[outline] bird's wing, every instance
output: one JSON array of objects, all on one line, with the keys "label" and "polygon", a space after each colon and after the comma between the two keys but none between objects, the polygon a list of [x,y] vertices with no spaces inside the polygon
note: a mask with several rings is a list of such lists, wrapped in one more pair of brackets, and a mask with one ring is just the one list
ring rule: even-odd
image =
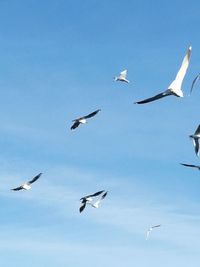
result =
[{"label": "bird's wing", "polygon": [[156,228],[161,226],[161,224],[157,225],[155,225],[150,228]]},{"label": "bird's wing", "polygon": [[[92,206],[94,207],[98,207],[100,202],[105,198],[108,192],[106,192],[100,197],[99,198]],[[101,192],[101,191],[100,190],[100,192]]]},{"label": "bird's wing", "polygon": [[106,197],[108,192],[106,192],[101,196],[101,200],[102,200]]},{"label": "bird's wing", "polygon": [[74,123],[71,127],[71,130],[73,130],[77,128],[80,124],[81,123],[77,120],[76,119]]},{"label": "bird's wing", "polygon": [[90,118],[96,115],[101,109],[99,109],[83,117],[81,117],[85,119]]},{"label": "bird's wing", "polygon": [[126,78],[127,74],[128,71],[126,70],[122,70],[124,71],[120,72],[120,76],[118,77],[122,78]]},{"label": "bird's wing", "polygon": [[19,187],[11,189],[11,190],[16,191],[22,190],[23,188],[23,186],[19,186]]},{"label": "bird's wing", "polygon": [[200,134],[200,125],[199,125],[196,130],[195,132],[195,136],[196,135]]},{"label": "bird's wing", "polygon": [[43,173],[40,173],[34,177],[34,178],[27,183],[31,184],[35,182],[35,181],[39,179],[42,174]]},{"label": "bird's wing", "polygon": [[146,233],[146,240],[148,240],[150,233],[152,230],[153,229],[148,229]]},{"label": "bird's wing", "polygon": [[95,197],[99,195],[104,192],[104,190],[100,190],[102,191],[99,191],[89,196],[94,197]]},{"label": "bird's wing", "polygon": [[190,95],[192,92],[193,88],[195,84],[200,78],[200,72],[195,78],[192,83],[190,90]]},{"label": "bird's wing", "polygon": [[95,197],[99,195],[105,191],[103,190],[100,191],[96,192],[96,193],[85,196],[80,199],[80,200],[84,201],[85,200],[86,202],[87,198]]},{"label": "bird's wing", "polygon": [[175,84],[177,88],[181,89],[181,86],[189,64],[192,48],[191,45],[188,49],[186,54],[183,60],[180,68],[178,72],[174,81],[170,84],[169,88],[173,88]]},{"label": "bird's wing", "polygon": [[168,89],[167,91],[165,91],[152,97],[146,99],[141,101],[135,102],[135,104],[143,104],[151,102],[167,96],[172,94],[170,92]]},{"label": "bird's wing", "polygon": [[195,152],[198,157],[199,154],[199,142],[198,138],[194,138],[193,141],[195,149]]},{"label": "bird's wing", "polygon": [[86,202],[81,202],[81,207],[80,205],[79,211],[80,213],[84,210],[86,206]]},{"label": "bird's wing", "polygon": [[199,166],[190,164],[180,163],[180,164],[184,166],[189,167],[199,168]]}]

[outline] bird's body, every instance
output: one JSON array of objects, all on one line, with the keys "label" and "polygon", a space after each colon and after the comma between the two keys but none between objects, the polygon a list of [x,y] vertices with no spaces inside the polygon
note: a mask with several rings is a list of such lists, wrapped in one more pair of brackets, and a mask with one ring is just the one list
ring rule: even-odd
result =
[{"label": "bird's body", "polygon": [[200,134],[200,125],[199,125],[196,130],[194,134],[189,136],[193,141],[193,143],[195,150],[196,155],[199,156],[200,150],[199,144]]},{"label": "bird's body", "polygon": [[24,183],[18,187],[11,189],[11,190],[15,191],[24,190],[22,189],[26,190],[30,190],[31,188],[31,184],[35,182],[35,181],[39,179],[39,178],[42,174],[43,173],[39,173],[39,174],[35,176],[32,180],[29,181]]},{"label": "bird's body", "polygon": [[79,119],[79,122],[83,124],[84,124],[88,121],[84,118],[83,119]]},{"label": "bird's body", "polygon": [[87,123],[87,119],[92,117],[96,115],[100,110],[101,112],[101,109],[99,109],[87,115],[73,120],[74,123],[73,124],[71,127],[71,130],[73,130],[77,128],[80,124],[85,124]]},{"label": "bird's body", "polygon": [[129,83],[130,81],[126,79],[128,71],[126,70],[122,70],[124,71],[120,72],[119,76],[117,76],[113,79],[116,81],[119,81]]},{"label": "bird's body", "polygon": [[31,188],[30,184],[26,183],[22,185],[23,189],[27,190],[31,189]]},{"label": "bird's body", "polygon": [[135,102],[135,104],[143,104],[151,102],[167,96],[172,95],[179,97],[183,97],[182,84],[184,78],[189,65],[192,48],[191,45],[188,49],[186,54],[184,58],[181,66],[178,72],[174,81],[169,85],[168,89],[163,92],[156,95],[152,97],[145,99],[141,101]]}]

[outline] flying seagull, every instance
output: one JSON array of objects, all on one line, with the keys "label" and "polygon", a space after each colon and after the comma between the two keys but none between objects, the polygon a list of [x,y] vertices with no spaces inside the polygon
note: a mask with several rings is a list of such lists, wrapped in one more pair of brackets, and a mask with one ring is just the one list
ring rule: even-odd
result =
[{"label": "flying seagull", "polygon": [[128,69],[124,70],[121,72],[120,72],[119,76],[115,77],[114,80],[116,81],[120,81],[124,82],[129,83],[130,81],[126,79],[127,73],[128,71],[126,70]]},{"label": "flying seagull", "polygon": [[193,88],[196,83],[200,78],[200,72],[195,78],[192,83],[190,90],[190,95],[192,92]]},{"label": "flying seagull", "polygon": [[31,189],[31,184],[38,180],[39,178],[42,174],[43,173],[39,173],[39,174],[35,176],[32,180],[29,181],[24,183],[18,187],[12,189],[10,190],[16,191],[23,190],[21,189],[27,190]]},{"label": "flying seagull", "polygon": [[179,163],[182,165],[187,167],[191,167],[196,168],[200,170],[200,165],[195,165],[191,164]]},{"label": "flying seagull", "polygon": [[74,124],[71,126],[71,130],[73,130],[77,128],[80,124],[84,124],[87,123],[87,119],[92,117],[96,115],[100,110],[101,112],[101,109],[99,109],[87,115],[73,120]]},{"label": "flying seagull", "polygon": [[94,197],[98,196],[104,192],[106,191],[102,190],[97,192],[96,193],[85,196],[80,199],[80,207],[79,209],[80,213],[85,209],[86,205],[87,204],[91,204],[93,200]]},{"label": "flying seagull", "polygon": [[169,85],[168,89],[163,92],[158,94],[154,96],[141,101],[135,102],[135,104],[143,104],[151,102],[167,96],[172,95],[179,97],[183,97],[183,92],[181,88],[182,87],[182,83],[188,67],[189,65],[190,58],[192,49],[191,45],[188,49],[186,54],[184,58],[181,66],[178,72],[174,81]]},{"label": "flying seagull", "polygon": [[157,225],[155,225],[150,227],[147,231],[146,236],[146,240],[150,239],[149,238],[149,236],[151,232],[154,228],[157,228],[161,226],[161,224]]},{"label": "flying seagull", "polygon": [[189,136],[191,138],[192,138],[195,150],[196,155],[199,156],[199,151],[200,153],[199,146],[200,131],[200,125],[199,125],[196,130],[194,134]]},{"label": "flying seagull", "polygon": [[101,201],[105,198],[108,192],[106,192],[101,196],[100,197],[95,203],[92,204],[91,202],[87,203],[92,205],[91,206],[95,208],[99,208],[99,205]]}]

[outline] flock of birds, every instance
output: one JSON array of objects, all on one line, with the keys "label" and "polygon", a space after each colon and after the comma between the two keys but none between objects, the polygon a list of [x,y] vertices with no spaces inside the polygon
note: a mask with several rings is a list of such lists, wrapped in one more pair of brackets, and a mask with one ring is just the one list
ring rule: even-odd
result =
[{"label": "flock of birds", "polygon": [[[186,54],[183,60],[180,68],[175,78],[166,90],[152,97],[136,102],[134,104],[145,104],[159,99],[168,96],[173,95],[177,97],[183,97],[182,84],[183,80],[185,76],[189,65],[192,49],[191,45],[188,49]],[[80,205],[79,212],[81,213],[88,205],[94,208],[99,208],[101,201],[107,196],[108,192],[103,190],[87,195],[81,198],[80,199]],[[91,118],[97,115],[102,109],[98,109],[87,115],[77,118],[72,121],[73,123],[70,130],[74,130],[79,127],[79,125],[87,123],[87,119]],[[195,133],[189,136],[193,141],[194,149],[197,156],[199,156],[200,152],[199,142],[200,136],[200,126],[199,124],[195,132]],[[27,190],[31,189],[31,185],[35,182],[41,177],[42,173],[40,173],[34,177],[30,180],[26,182],[15,188],[10,189],[14,191]],[[114,81],[129,83],[130,82],[127,78],[128,70],[123,70],[118,76],[114,78]],[[149,228],[146,233],[146,239],[148,241],[151,231],[158,228],[162,225],[160,224],[154,225]],[[190,94],[191,94],[195,85],[200,78],[200,72],[194,79],[191,86],[190,90]],[[184,166],[196,168],[200,170],[200,165],[187,164],[185,163],[179,163]]]}]

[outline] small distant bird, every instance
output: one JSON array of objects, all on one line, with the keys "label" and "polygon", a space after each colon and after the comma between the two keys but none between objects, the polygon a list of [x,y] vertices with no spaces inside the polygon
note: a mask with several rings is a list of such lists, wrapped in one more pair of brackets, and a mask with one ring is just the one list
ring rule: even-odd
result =
[{"label": "small distant bird", "polygon": [[150,239],[149,238],[149,236],[151,232],[154,228],[157,228],[161,226],[161,224],[152,226],[147,230],[146,235],[146,240]]},{"label": "small distant bird", "polygon": [[[104,191],[105,192],[105,190],[100,190],[102,191],[99,191],[93,194],[85,196],[80,199],[80,207],[79,209],[80,213],[85,209],[86,205],[86,204],[90,204],[92,205],[93,198],[98,196],[103,193]],[[104,199],[105,197],[106,196],[105,193],[104,194],[105,196],[104,197],[102,196]],[[97,202],[96,206],[97,204],[97,208],[99,204]],[[94,202],[93,206],[95,204]],[[107,195],[107,192],[106,193]]]},{"label": "small distant bird", "polygon": [[199,156],[199,151],[200,153],[199,146],[200,131],[200,125],[199,125],[196,130],[194,134],[189,136],[191,138],[192,138],[195,150],[196,155]]},{"label": "small distant bird", "polygon": [[192,92],[193,88],[196,83],[200,78],[200,72],[195,78],[192,83],[190,91],[190,95]]},{"label": "small distant bird", "polygon": [[180,163],[182,165],[187,167],[191,167],[196,168],[200,170],[200,165],[194,165],[190,164]]},{"label": "small distant bird", "polygon": [[113,79],[116,81],[120,81],[124,82],[129,83],[130,81],[126,79],[128,71],[127,70],[123,70],[123,71],[119,73],[121,74]]},{"label": "small distant bird", "polygon": [[100,110],[101,112],[101,109],[99,109],[87,115],[73,120],[74,124],[71,126],[71,130],[73,130],[77,128],[80,124],[84,124],[87,123],[87,119],[92,117],[96,115]]},{"label": "small distant bird", "polygon": [[38,180],[42,174],[43,173],[39,173],[38,175],[33,178],[33,179],[29,181],[24,183],[18,187],[16,188],[11,189],[11,190],[16,191],[23,190],[21,189],[27,190],[31,189],[31,184]]},{"label": "small distant bird", "polygon": [[143,104],[151,102],[167,96],[172,95],[179,97],[183,97],[183,92],[181,88],[182,87],[182,83],[188,67],[189,65],[190,58],[192,49],[192,47],[190,46],[187,51],[187,53],[184,58],[181,66],[177,74],[175,79],[170,85],[167,90],[150,98],[148,98],[144,100],[136,102],[134,103],[137,104]]}]

